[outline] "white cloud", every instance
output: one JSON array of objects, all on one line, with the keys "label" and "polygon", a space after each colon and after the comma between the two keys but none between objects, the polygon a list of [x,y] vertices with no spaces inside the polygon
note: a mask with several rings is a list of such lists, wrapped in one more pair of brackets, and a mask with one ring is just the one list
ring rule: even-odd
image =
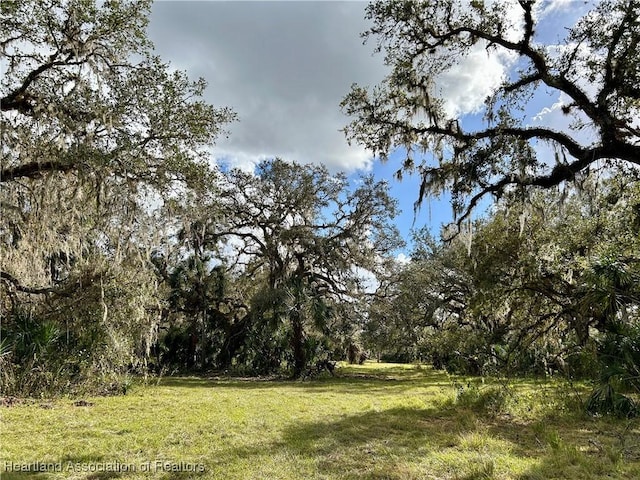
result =
[{"label": "white cloud", "polygon": [[380,285],[379,281],[374,273],[368,270],[361,267],[353,267],[353,270],[357,277],[360,284],[361,291],[368,294],[374,293],[378,289]]},{"label": "white cloud", "polygon": [[565,11],[570,9],[574,7],[577,2],[576,0],[547,0],[540,5],[539,10],[539,16],[543,17],[555,12],[555,13]]},{"label": "white cloud", "polygon": [[301,150],[290,150],[284,149],[278,152],[262,153],[256,150],[246,149],[248,150],[235,149],[231,146],[225,147],[215,147],[210,150],[212,158],[222,165],[248,172],[253,172],[256,165],[262,161],[278,157],[288,161],[295,161],[299,163],[317,163],[326,165],[335,170],[345,171],[362,170],[367,171],[371,169],[373,160],[371,154],[361,147],[332,148],[331,146],[325,151],[314,150],[310,147],[306,152]]},{"label": "white cloud", "polygon": [[[504,26],[506,31],[504,35],[506,39],[513,42],[517,42],[521,39],[524,32],[524,11],[520,4],[515,0],[495,0],[495,3],[502,4],[505,12],[505,22]],[[538,11],[534,3],[533,9],[534,21],[537,17]]]},{"label": "white cloud", "polygon": [[410,264],[410,259],[407,255],[403,253],[399,253],[396,257],[395,262],[401,265],[407,265],[409,262]]},{"label": "white cloud", "polygon": [[211,157],[218,162],[218,164],[231,168],[236,168],[244,172],[250,173],[254,172],[256,165],[265,160],[275,157],[277,155],[263,154],[252,154],[240,151],[228,150],[215,148],[211,150]]},{"label": "white cloud", "polygon": [[[349,146],[341,130],[350,120],[339,111],[339,104],[353,82],[369,87],[379,83],[389,71],[383,64],[383,55],[372,55],[373,45],[363,46],[359,34],[370,26],[364,15],[365,2],[161,2],[153,5],[149,32],[162,58],[195,78],[202,75],[209,83],[205,99],[217,106],[230,106],[238,113],[239,121],[229,126],[229,138],[221,138],[211,151],[215,159],[249,171],[262,159],[276,157],[303,163],[322,163],[332,170],[352,171],[371,168],[373,158],[360,146]],[[445,113],[452,117],[477,112],[483,107],[485,99],[502,82],[514,63],[514,57],[498,50],[488,50],[479,42],[456,64],[437,78],[436,91],[444,100]],[[508,38],[517,42],[522,33],[522,9],[515,0],[505,0],[505,23]],[[554,28],[562,16],[549,14],[567,7],[563,0],[552,0],[541,4],[534,13]],[[535,120],[560,115],[556,104],[539,111]]]},{"label": "white cloud", "polygon": [[557,102],[553,103],[550,107],[545,107],[540,110],[537,114],[533,116],[533,121],[539,122],[543,120],[545,116],[555,111],[560,108],[566,104],[563,99],[563,95],[560,95]]},{"label": "white cloud", "polygon": [[[478,42],[469,52],[450,68],[436,78],[436,89],[444,102],[445,113],[450,119],[466,114],[479,112],[483,107],[485,99],[503,82],[509,69],[516,59],[516,55],[501,48],[487,49],[487,42]],[[515,42],[520,40],[523,30],[523,8],[514,0],[497,0],[504,9],[504,35],[506,39]]]},{"label": "white cloud", "polygon": [[[436,89],[444,101],[445,114],[450,117],[457,117],[470,113],[477,113],[483,108],[485,99],[501,84],[517,61],[517,55],[500,48],[487,50],[485,43],[478,42],[468,53],[449,69],[441,74],[436,81]],[[550,29],[556,33],[566,34],[565,28],[569,26],[590,8],[592,2],[569,0],[548,0],[548,1],[534,4],[533,15],[536,23],[535,38],[541,33],[545,37],[551,35]],[[493,0],[488,3],[499,3],[504,9],[504,35],[507,40],[518,42],[522,37],[524,29],[523,9],[516,0]],[[551,57],[557,56],[574,46],[558,44],[546,48]],[[596,89],[592,86],[585,83],[584,87],[587,92]],[[555,105],[551,107],[557,109],[562,105]],[[569,25],[564,24],[569,19]]]},{"label": "white cloud", "polygon": [[479,43],[466,57],[442,74],[436,80],[436,86],[441,97],[445,99],[444,107],[446,115],[451,119],[468,113],[476,113],[483,107],[485,99],[500,85],[505,78],[508,68],[514,57],[496,52],[487,52],[485,46]]}]

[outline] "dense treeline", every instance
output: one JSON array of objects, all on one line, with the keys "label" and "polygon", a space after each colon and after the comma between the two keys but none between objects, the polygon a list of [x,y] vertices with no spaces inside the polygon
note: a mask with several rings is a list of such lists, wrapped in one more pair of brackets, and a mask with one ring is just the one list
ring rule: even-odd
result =
[{"label": "dense treeline", "polygon": [[234,170],[221,175],[218,195],[207,205],[202,205],[176,234],[176,244],[169,253],[154,252],[154,261],[168,292],[168,300],[160,326],[170,330],[159,338],[155,361],[159,367],[232,369],[253,373],[274,373],[285,367],[295,376],[301,376],[310,364],[344,356],[358,329],[357,319],[365,313],[365,275],[383,274],[391,261],[390,256],[400,243],[397,232],[390,222],[396,205],[388,195],[386,183],[376,183],[369,177],[362,178],[359,187],[350,190],[344,175],[332,175],[323,167],[275,161],[262,162],[252,174]]},{"label": "dense treeline", "polygon": [[2,2],[2,49],[9,65],[2,81],[2,134],[0,259],[2,328],[0,348],[3,393],[31,394],[88,388],[120,392],[127,373],[192,369],[234,369],[256,374],[285,370],[300,377],[313,362],[346,355],[364,308],[363,276],[382,272],[399,239],[389,222],[396,210],[385,185],[363,176],[359,187],[350,188],[344,175],[332,175],[324,168],[269,160],[249,174],[238,171],[221,172],[209,163],[207,148],[235,116],[228,108],[216,109],[203,101],[204,79],[193,82],[155,57],[145,32],[151,2],[52,1],[45,5],[38,2]]},{"label": "dense treeline", "polygon": [[608,402],[606,408],[623,410],[627,413],[637,407],[622,398],[622,393],[638,393],[640,386],[640,186],[638,171],[619,168],[602,177],[593,175],[584,180],[580,188],[566,192],[544,191],[518,204],[496,205],[489,215],[470,224],[451,242],[436,241],[423,231],[415,235],[416,246],[409,262],[400,267],[384,288],[385,295],[374,301],[364,332],[365,344],[383,358],[400,361],[426,361],[455,373],[478,375],[495,374],[561,374],[576,378],[598,379],[601,383],[592,402]]},{"label": "dense treeline", "polygon": [[[372,96],[355,86],[342,105],[355,119],[346,133],[385,157],[398,146],[407,146],[408,156],[400,169],[423,175],[419,198],[451,189],[459,222],[436,240],[426,230],[415,232],[409,262],[394,260],[403,242],[392,222],[397,209],[385,183],[363,175],[354,182],[323,167],[274,159],[259,164],[252,173],[214,167],[207,150],[236,114],[203,102],[204,80],[191,81],[155,56],[145,32],[151,2],[50,1],[46,2],[2,2],[2,51],[8,62],[1,86],[2,134],[0,253],[0,385],[4,395],[27,395],[82,391],[123,392],[131,374],[207,371],[304,376],[332,366],[334,360],[364,361],[369,353],[386,360],[430,362],[455,373],[563,375],[598,380],[587,407],[594,411],[633,415],[640,386],[640,183],[638,171],[638,63],[629,63],[638,49],[637,5],[633,2],[604,2],[568,35],[593,51],[592,61],[570,52],[553,58],[535,44],[532,2],[521,2],[523,39],[518,43],[506,38],[501,20],[507,10],[498,2],[489,9],[472,1],[472,17],[455,2],[374,2],[367,11],[376,26],[367,34],[379,36],[394,72]],[[461,55],[479,41],[521,56],[532,67],[518,80],[508,80],[486,101],[485,130],[465,133],[427,89],[443,64],[442,49]],[[571,97],[565,113],[574,117],[575,131],[590,130],[595,141],[586,147],[566,133],[524,126],[508,110],[522,108],[532,89],[542,83]],[[532,138],[552,144],[556,166],[538,156]],[[489,193],[499,197],[484,215],[471,221],[471,211]],[[583,94],[577,67],[592,71],[594,95]],[[414,164],[415,146],[437,153],[434,164]],[[604,13],[618,23],[615,31],[591,28]],[[413,45],[419,25],[425,25],[422,49]],[[447,24],[428,24],[446,13]]]},{"label": "dense treeline", "polygon": [[[640,23],[640,4],[634,0],[602,0],[567,30],[565,37],[550,45],[540,38],[538,21],[550,13],[542,2],[488,2],[441,0],[426,2],[375,0],[366,9],[372,25],[364,37],[375,40],[391,72],[373,89],[354,85],[341,106],[354,118],[346,129],[347,135],[386,159],[401,146],[405,155],[397,173],[417,172],[422,179],[418,199],[450,191],[457,229],[443,236],[451,243],[442,244],[419,235],[411,263],[386,284],[387,299],[374,303],[366,333],[369,343],[400,359],[424,358],[453,371],[477,374],[490,372],[549,373],[557,371],[601,380],[588,405],[596,411],[638,412],[632,398],[622,394],[630,389],[638,394],[640,353],[638,341],[638,166],[640,162]],[[471,122],[456,110],[438,87],[444,76],[454,74],[465,56],[481,53],[510,58],[516,63],[490,91]],[[555,97],[563,119],[546,124],[531,117],[540,94]],[[475,208],[492,196],[495,208],[485,219],[468,223]]]}]

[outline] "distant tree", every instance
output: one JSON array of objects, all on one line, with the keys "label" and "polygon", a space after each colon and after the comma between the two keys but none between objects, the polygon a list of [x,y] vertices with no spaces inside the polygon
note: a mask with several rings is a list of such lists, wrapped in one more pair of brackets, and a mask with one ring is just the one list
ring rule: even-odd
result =
[{"label": "distant tree", "polygon": [[[407,147],[407,156],[399,171],[417,169],[422,178],[418,201],[429,195],[450,189],[459,225],[485,195],[501,196],[533,187],[552,187],[571,180],[600,161],[617,160],[640,165],[640,24],[640,4],[634,0],[604,0],[572,27],[561,45],[542,45],[536,35],[537,2],[522,0],[517,3],[449,0],[419,1],[377,0],[367,7],[367,16],[374,24],[363,36],[378,39],[378,49],[386,52],[385,61],[393,69],[383,82],[371,91],[356,85],[341,103],[347,114],[356,117],[346,128],[347,137],[360,143],[386,159],[397,146]],[[507,77],[487,98],[483,112],[484,126],[475,130],[464,129],[461,118],[449,118],[443,109],[444,101],[434,87],[437,77],[453,67],[472,50],[482,47],[488,54],[497,53],[515,58],[516,73]],[[534,93],[543,90],[564,96],[562,110],[572,125],[562,132],[551,127],[527,125],[522,116]],[[556,158],[541,157],[533,146],[536,141],[551,145]],[[415,150],[433,153],[435,165],[425,160],[415,166]],[[591,140],[580,140],[579,130],[587,131]],[[520,13],[517,19],[512,16],[514,10]]]},{"label": "distant tree", "polygon": [[[193,219],[198,214],[202,215],[203,205],[195,203],[194,199],[189,199],[187,211],[179,215],[187,224],[175,229],[178,233],[163,246],[163,251],[155,251],[152,257],[157,276],[167,290],[160,329],[155,348],[156,360],[161,368],[175,368],[191,370],[216,368],[224,369],[229,368],[233,354],[242,343],[244,324],[248,321],[249,307],[244,302],[245,294],[220,258],[216,246],[207,241],[210,234],[207,230],[207,223]],[[208,212],[215,207],[207,205]]]},{"label": "distant tree", "polygon": [[[595,378],[601,366],[623,365],[628,379],[634,379],[639,364],[637,358],[640,263],[640,191],[636,173],[629,169],[613,169],[610,176],[600,178],[592,174],[585,181],[580,191],[571,191],[563,202],[559,202],[560,193],[552,191],[535,192],[526,203],[499,204],[486,218],[475,220],[473,238],[467,231],[448,242],[435,242],[423,233],[417,235],[411,261],[403,266],[388,288],[386,301],[373,304],[369,319],[373,322],[372,339],[381,330],[384,336],[379,343],[389,355],[395,351],[420,355],[438,366],[465,373],[498,372],[549,373],[562,367],[565,373]],[[614,374],[623,375],[620,368]]]},{"label": "distant tree", "polygon": [[218,241],[235,239],[228,244],[235,247],[234,257],[246,276],[264,279],[265,283],[258,297],[261,309],[277,323],[285,319],[289,325],[289,336],[294,375],[300,375],[310,359],[305,346],[322,340],[308,338],[309,329],[326,333],[330,321],[339,305],[356,301],[367,289],[362,276],[366,272],[373,274],[382,270],[387,257],[400,243],[396,229],[389,221],[395,214],[395,201],[389,196],[386,182],[376,182],[370,177],[364,177],[355,190],[349,190],[345,175],[330,175],[325,167],[284,162],[279,159],[260,163],[254,175],[235,170],[226,175],[228,186],[221,186],[222,211],[228,212],[211,223],[211,239]]}]

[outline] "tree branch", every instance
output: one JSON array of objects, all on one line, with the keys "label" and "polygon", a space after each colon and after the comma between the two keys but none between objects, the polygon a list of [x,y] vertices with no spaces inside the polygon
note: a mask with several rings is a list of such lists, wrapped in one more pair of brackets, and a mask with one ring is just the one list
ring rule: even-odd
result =
[{"label": "tree branch", "polygon": [[5,111],[16,110],[25,114],[29,114],[33,112],[34,106],[29,102],[32,98],[27,91],[31,84],[44,72],[56,66],[78,65],[84,62],[72,62],[70,61],[75,55],[70,52],[64,60],[56,60],[61,52],[56,52],[49,57],[49,61],[41,65],[29,73],[21,85],[7,95],[0,99],[0,111]]},{"label": "tree branch", "polygon": [[0,271],[0,280],[4,280],[6,282],[12,284],[16,291],[17,291],[29,294],[41,295],[56,292],[57,289],[51,287],[37,288],[24,286],[13,276],[7,272],[3,271]]},{"label": "tree branch", "polygon": [[585,158],[576,161],[570,164],[557,164],[548,175],[534,176],[529,178],[513,175],[504,177],[496,182],[484,187],[476,194],[471,198],[462,215],[456,222],[459,233],[462,222],[469,217],[471,213],[482,198],[489,194],[499,195],[502,194],[508,185],[515,185],[523,187],[532,186],[547,188],[558,185],[562,182],[572,180],[576,174],[591,164],[594,160],[585,155]]},{"label": "tree branch", "polygon": [[11,181],[21,178],[36,178],[52,172],[67,172],[78,169],[78,165],[73,163],[51,162],[44,163],[36,162],[31,162],[26,164],[0,169],[0,183]]}]

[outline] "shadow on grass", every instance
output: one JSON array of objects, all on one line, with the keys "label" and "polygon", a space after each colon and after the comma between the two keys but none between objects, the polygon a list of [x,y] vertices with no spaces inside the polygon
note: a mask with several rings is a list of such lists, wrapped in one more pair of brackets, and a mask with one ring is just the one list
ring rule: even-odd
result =
[{"label": "shadow on grass", "polygon": [[233,377],[229,376],[187,377],[164,377],[158,381],[159,386],[174,388],[228,388],[252,390],[279,388],[283,386],[303,389],[319,393],[323,392],[344,393],[360,393],[364,390],[372,394],[383,391],[396,393],[415,388],[451,387],[451,381],[446,373],[428,368],[390,368],[361,371],[353,367],[338,368],[338,373],[334,376],[323,374],[316,378],[300,380],[269,377]]},{"label": "shadow on grass", "polygon": [[[508,478],[522,480],[605,478],[637,479],[640,468],[640,461],[636,459],[613,458],[605,446],[599,449],[587,448],[594,442],[603,442],[602,431],[596,437],[588,422],[572,424],[565,422],[547,426],[519,423],[510,419],[480,416],[473,411],[457,408],[393,408],[318,422],[299,423],[285,428],[279,440],[266,445],[246,446],[224,450],[216,461],[218,468],[240,459],[251,462],[259,462],[260,457],[301,457],[313,462],[319,477],[350,479],[371,478],[382,479],[419,478],[476,479]],[[559,434],[553,432],[563,429]]]}]

